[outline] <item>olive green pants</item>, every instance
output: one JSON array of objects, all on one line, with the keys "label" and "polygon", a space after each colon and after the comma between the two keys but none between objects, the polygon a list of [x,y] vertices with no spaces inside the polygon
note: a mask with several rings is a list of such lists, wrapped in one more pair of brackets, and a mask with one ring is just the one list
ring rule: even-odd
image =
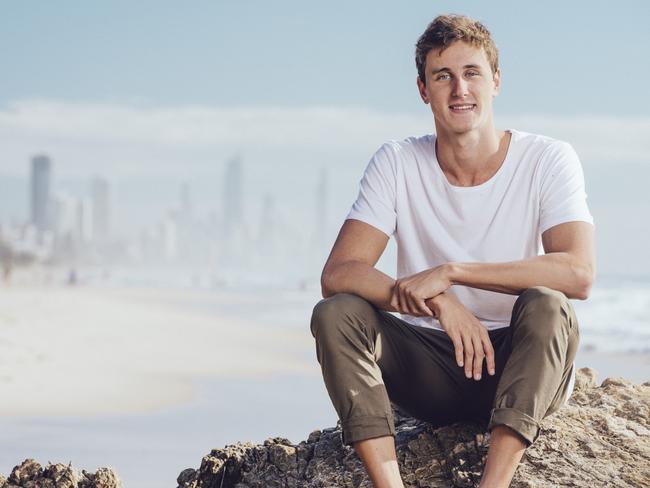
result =
[{"label": "olive green pants", "polygon": [[488,331],[495,353],[496,374],[490,377],[484,360],[481,380],[468,379],[456,362],[453,343],[444,331],[416,326],[376,307],[364,299],[352,294],[337,294],[321,301],[314,307],[310,328],[316,342],[316,351],[327,390],[341,422],[343,442],[348,445],[360,440],[395,434],[391,402],[414,417],[440,426],[463,420],[487,421],[488,431],[498,425],[507,425],[521,435],[529,446],[539,436],[539,422],[562,406],[567,397],[574,359],[579,340],[578,324],[572,306],[564,294],[544,287],[534,287],[524,291],[515,302],[509,327]]}]

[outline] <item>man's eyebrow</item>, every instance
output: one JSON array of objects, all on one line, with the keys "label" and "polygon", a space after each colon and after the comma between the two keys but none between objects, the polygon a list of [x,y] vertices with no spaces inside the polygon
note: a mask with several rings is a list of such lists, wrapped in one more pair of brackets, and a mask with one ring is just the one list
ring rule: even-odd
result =
[{"label": "man's eyebrow", "polygon": [[[451,69],[447,67],[443,67],[441,68],[435,69],[431,71],[431,74],[436,74],[440,72],[451,72]],[[480,70],[482,68],[478,65],[474,64],[468,64],[463,66],[463,69],[476,69]]]}]

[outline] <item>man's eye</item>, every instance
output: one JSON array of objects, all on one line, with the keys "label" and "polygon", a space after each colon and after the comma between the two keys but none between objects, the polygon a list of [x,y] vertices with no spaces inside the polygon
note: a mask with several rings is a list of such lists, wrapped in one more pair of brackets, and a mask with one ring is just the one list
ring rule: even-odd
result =
[{"label": "man's eye", "polygon": [[467,74],[467,76],[478,76],[481,74],[477,71],[468,71]]},{"label": "man's eye", "polygon": [[449,74],[444,73],[436,76],[436,80],[445,80],[449,79]]}]

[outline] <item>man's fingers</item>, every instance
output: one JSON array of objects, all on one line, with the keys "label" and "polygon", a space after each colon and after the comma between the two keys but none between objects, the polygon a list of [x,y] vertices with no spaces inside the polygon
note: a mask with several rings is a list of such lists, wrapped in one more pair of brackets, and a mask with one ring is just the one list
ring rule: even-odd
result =
[{"label": "man's fingers", "polygon": [[396,310],[397,311],[401,313],[406,313],[400,300],[400,296],[398,287],[396,286],[395,286],[392,293],[391,304]]},{"label": "man's fingers", "polygon": [[408,294],[404,293],[403,295],[405,304],[409,314],[414,316],[418,314],[418,309],[416,305],[414,304],[413,300]]},{"label": "man's fingers", "polygon": [[427,316],[433,316],[433,312],[430,310],[426,304],[424,299],[417,299],[416,298],[415,303],[417,309],[422,315]]},{"label": "man's fingers", "polygon": [[397,294],[393,291],[391,295],[390,304],[393,309],[397,311],[399,311],[400,310],[399,305]]},{"label": "man's fingers", "polygon": [[454,333],[452,336],[450,333],[450,338],[454,346],[456,361],[459,367],[464,367],[464,350],[463,346],[462,341],[458,333]]},{"label": "man's fingers", "polygon": [[467,336],[468,337],[463,337],[464,357],[464,366],[465,374],[467,378],[472,378],[473,365],[474,357],[474,347],[472,343],[471,337]]},{"label": "man's fingers", "polygon": [[487,368],[490,375],[495,375],[495,359],[494,350],[490,339],[487,330],[483,329],[485,334],[482,334],[482,339],[484,351],[485,351]]},{"label": "man's fingers", "polygon": [[413,297],[409,293],[405,291],[401,291],[401,297],[400,299],[402,304],[406,309],[408,314],[415,316],[419,316],[419,308],[416,303]]},{"label": "man's fingers", "polygon": [[481,379],[482,373],[483,362],[485,355],[483,348],[482,339],[479,334],[472,339],[474,347],[474,361],[473,365],[474,379],[477,381]]}]

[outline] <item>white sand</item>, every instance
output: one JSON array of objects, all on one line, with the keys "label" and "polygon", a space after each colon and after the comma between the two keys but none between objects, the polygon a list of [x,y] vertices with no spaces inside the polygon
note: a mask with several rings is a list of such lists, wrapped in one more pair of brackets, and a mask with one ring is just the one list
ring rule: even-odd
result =
[{"label": "white sand", "polygon": [[[313,341],[307,328],[260,327],[252,320],[246,321],[220,318],[214,313],[185,305],[192,300],[210,301],[217,293],[200,293],[53,287],[26,287],[0,288],[0,415],[72,415],[123,414],[147,412],[192,401],[194,393],[192,380],[209,377],[257,377],[281,373],[318,374],[318,367],[313,355]],[[251,309],[251,318],[258,311]]]},{"label": "white sand", "polygon": [[[292,326],[259,325],[266,322],[255,319],[267,311],[278,314],[278,307],[269,311],[272,296],[248,297],[239,293],[225,294],[217,292],[24,286],[0,287],[0,415],[82,415],[129,414],[156,411],[190,402],[195,397],[194,380],[245,378],[270,378],[279,375],[310,375],[321,381],[312,338],[308,329],[311,297],[302,305],[293,308]],[[578,367],[589,366],[597,370],[599,382],[609,376],[622,376],[634,382],[650,381],[650,355],[637,355],[579,351],[576,361]],[[234,305],[249,318],[226,318],[216,311],[216,304]],[[294,296],[283,296],[280,300],[296,300]],[[283,315],[271,322],[285,320]]]}]

